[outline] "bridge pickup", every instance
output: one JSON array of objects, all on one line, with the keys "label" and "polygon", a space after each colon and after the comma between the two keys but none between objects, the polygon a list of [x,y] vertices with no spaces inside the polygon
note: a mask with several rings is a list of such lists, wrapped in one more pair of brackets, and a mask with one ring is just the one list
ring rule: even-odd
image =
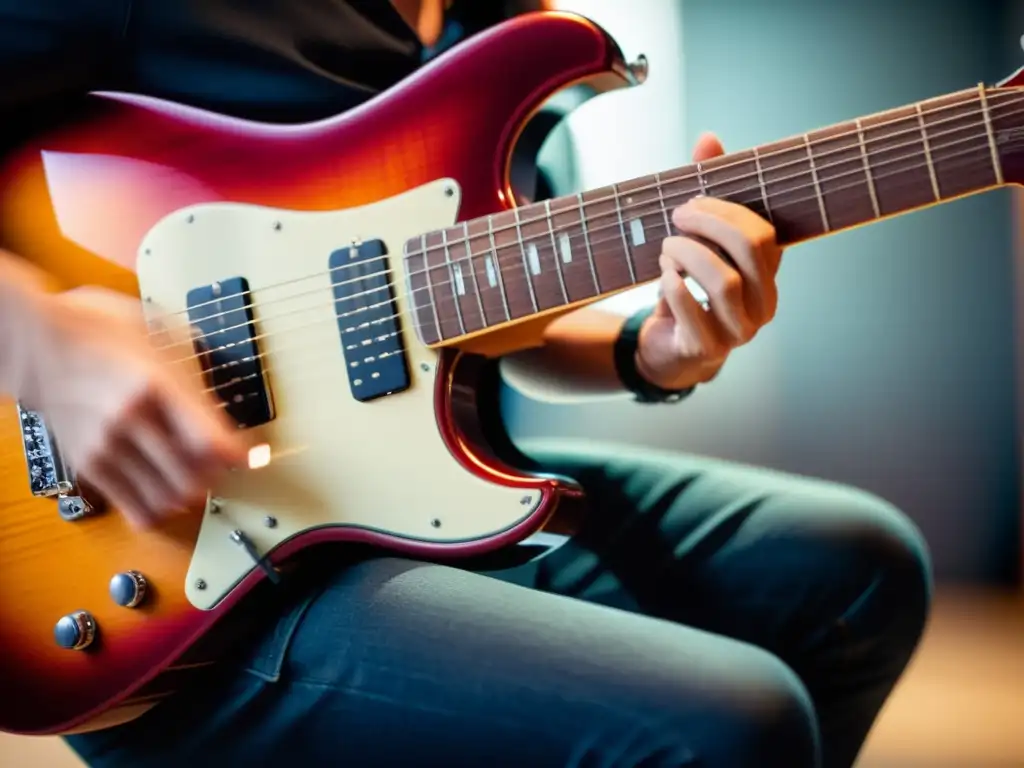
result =
[{"label": "bridge pickup", "polygon": [[193,341],[197,352],[202,358],[208,386],[223,403],[229,416],[241,427],[255,427],[267,423],[274,417],[272,400],[261,357],[248,282],[239,276],[194,289],[187,293],[188,317],[195,331]]},{"label": "bridge pickup", "polygon": [[21,430],[24,452],[27,462],[31,494],[38,497],[51,497],[69,493],[74,489],[74,478],[62,458],[55,440],[41,413],[23,408],[19,402],[17,409]]},{"label": "bridge pickup", "polygon": [[329,261],[338,327],[352,395],[357,401],[364,402],[406,390],[411,384],[397,303],[394,296],[386,247],[382,241],[374,240],[337,250],[331,254]]}]

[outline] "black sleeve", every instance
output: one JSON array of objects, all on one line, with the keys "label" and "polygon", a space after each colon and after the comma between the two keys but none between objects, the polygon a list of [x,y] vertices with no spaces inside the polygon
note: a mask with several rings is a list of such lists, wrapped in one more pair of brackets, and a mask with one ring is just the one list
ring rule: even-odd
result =
[{"label": "black sleeve", "polygon": [[388,0],[135,0],[127,28],[126,45],[132,68],[124,89],[244,118],[274,122],[300,122],[342,113],[413,73],[421,64],[422,46]]},{"label": "black sleeve", "polygon": [[1,153],[82,98],[88,91],[105,87],[120,64],[118,47],[127,8],[127,0],[0,0],[0,145]]}]

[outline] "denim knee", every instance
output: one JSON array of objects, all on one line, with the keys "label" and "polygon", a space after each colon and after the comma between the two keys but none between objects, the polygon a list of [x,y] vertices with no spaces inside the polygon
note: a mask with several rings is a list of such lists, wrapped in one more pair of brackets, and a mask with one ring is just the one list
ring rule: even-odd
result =
[{"label": "denim knee", "polygon": [[886,640],[895,654],[909,656],[917,646],[930,615],[933,590],[932,565],[926,542],[916,525],[900,510],[885,500],[864,491],[850,490],[844,494],[838,509],[831,510],[844,520],[844,559],[857,565],[859,571],[873,575],[861,597],[851,608],[844,621],[853,631],[859,627]]},{"label": "denim knee", "polygon": [[716,718],[714,723],[701,731],[702,744],[696,745],[695,752],[701,766],[729,768],[815,768],[821,764],[821,750],[818,718],[810,695],[798,676],[778,658],[760,649],[749,647],[740,665],[744,672],[733,684],[734,694],[724,711],[712,707],[708,717]]}]

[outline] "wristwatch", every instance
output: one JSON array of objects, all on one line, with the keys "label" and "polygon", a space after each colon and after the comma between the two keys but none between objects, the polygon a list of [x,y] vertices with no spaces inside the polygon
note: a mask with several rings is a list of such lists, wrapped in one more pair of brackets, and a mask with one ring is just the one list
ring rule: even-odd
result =
[{"label": "wristwatch", "polygon": [[637,402],[644,403],[667,403],[680,401],[692,393],[695,387],[674,390],[664,389],[650,382],[641,375],[637,368],[636,359],[640,331],[644,323],[653,313],[653,307],[643,309],[630,316],[623,325],[614,347],[614,362],[618,376],[624,387],[634,395]]}]

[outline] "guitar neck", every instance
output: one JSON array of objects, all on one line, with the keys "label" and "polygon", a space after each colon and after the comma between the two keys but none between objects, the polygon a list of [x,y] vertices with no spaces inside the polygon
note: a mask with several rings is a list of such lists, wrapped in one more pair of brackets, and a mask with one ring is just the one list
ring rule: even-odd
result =
[{"label": "guitar neck", "polygon": [[405,251],[418,333],[427,344],[454,343],[467,336],[565,306],[600,299],[659,277],[660,240],[673,233],[671,211],[695,195],[708,195],[750,207],[774,225],[779,243],[786,246],[915,210],[1004,184],[999,152],[1000,141],[1019,125],[1020,89],[988,89],[980,87],[824,128],[799,136],[579,194],[533,204],[472,221],[410,241]]}]

